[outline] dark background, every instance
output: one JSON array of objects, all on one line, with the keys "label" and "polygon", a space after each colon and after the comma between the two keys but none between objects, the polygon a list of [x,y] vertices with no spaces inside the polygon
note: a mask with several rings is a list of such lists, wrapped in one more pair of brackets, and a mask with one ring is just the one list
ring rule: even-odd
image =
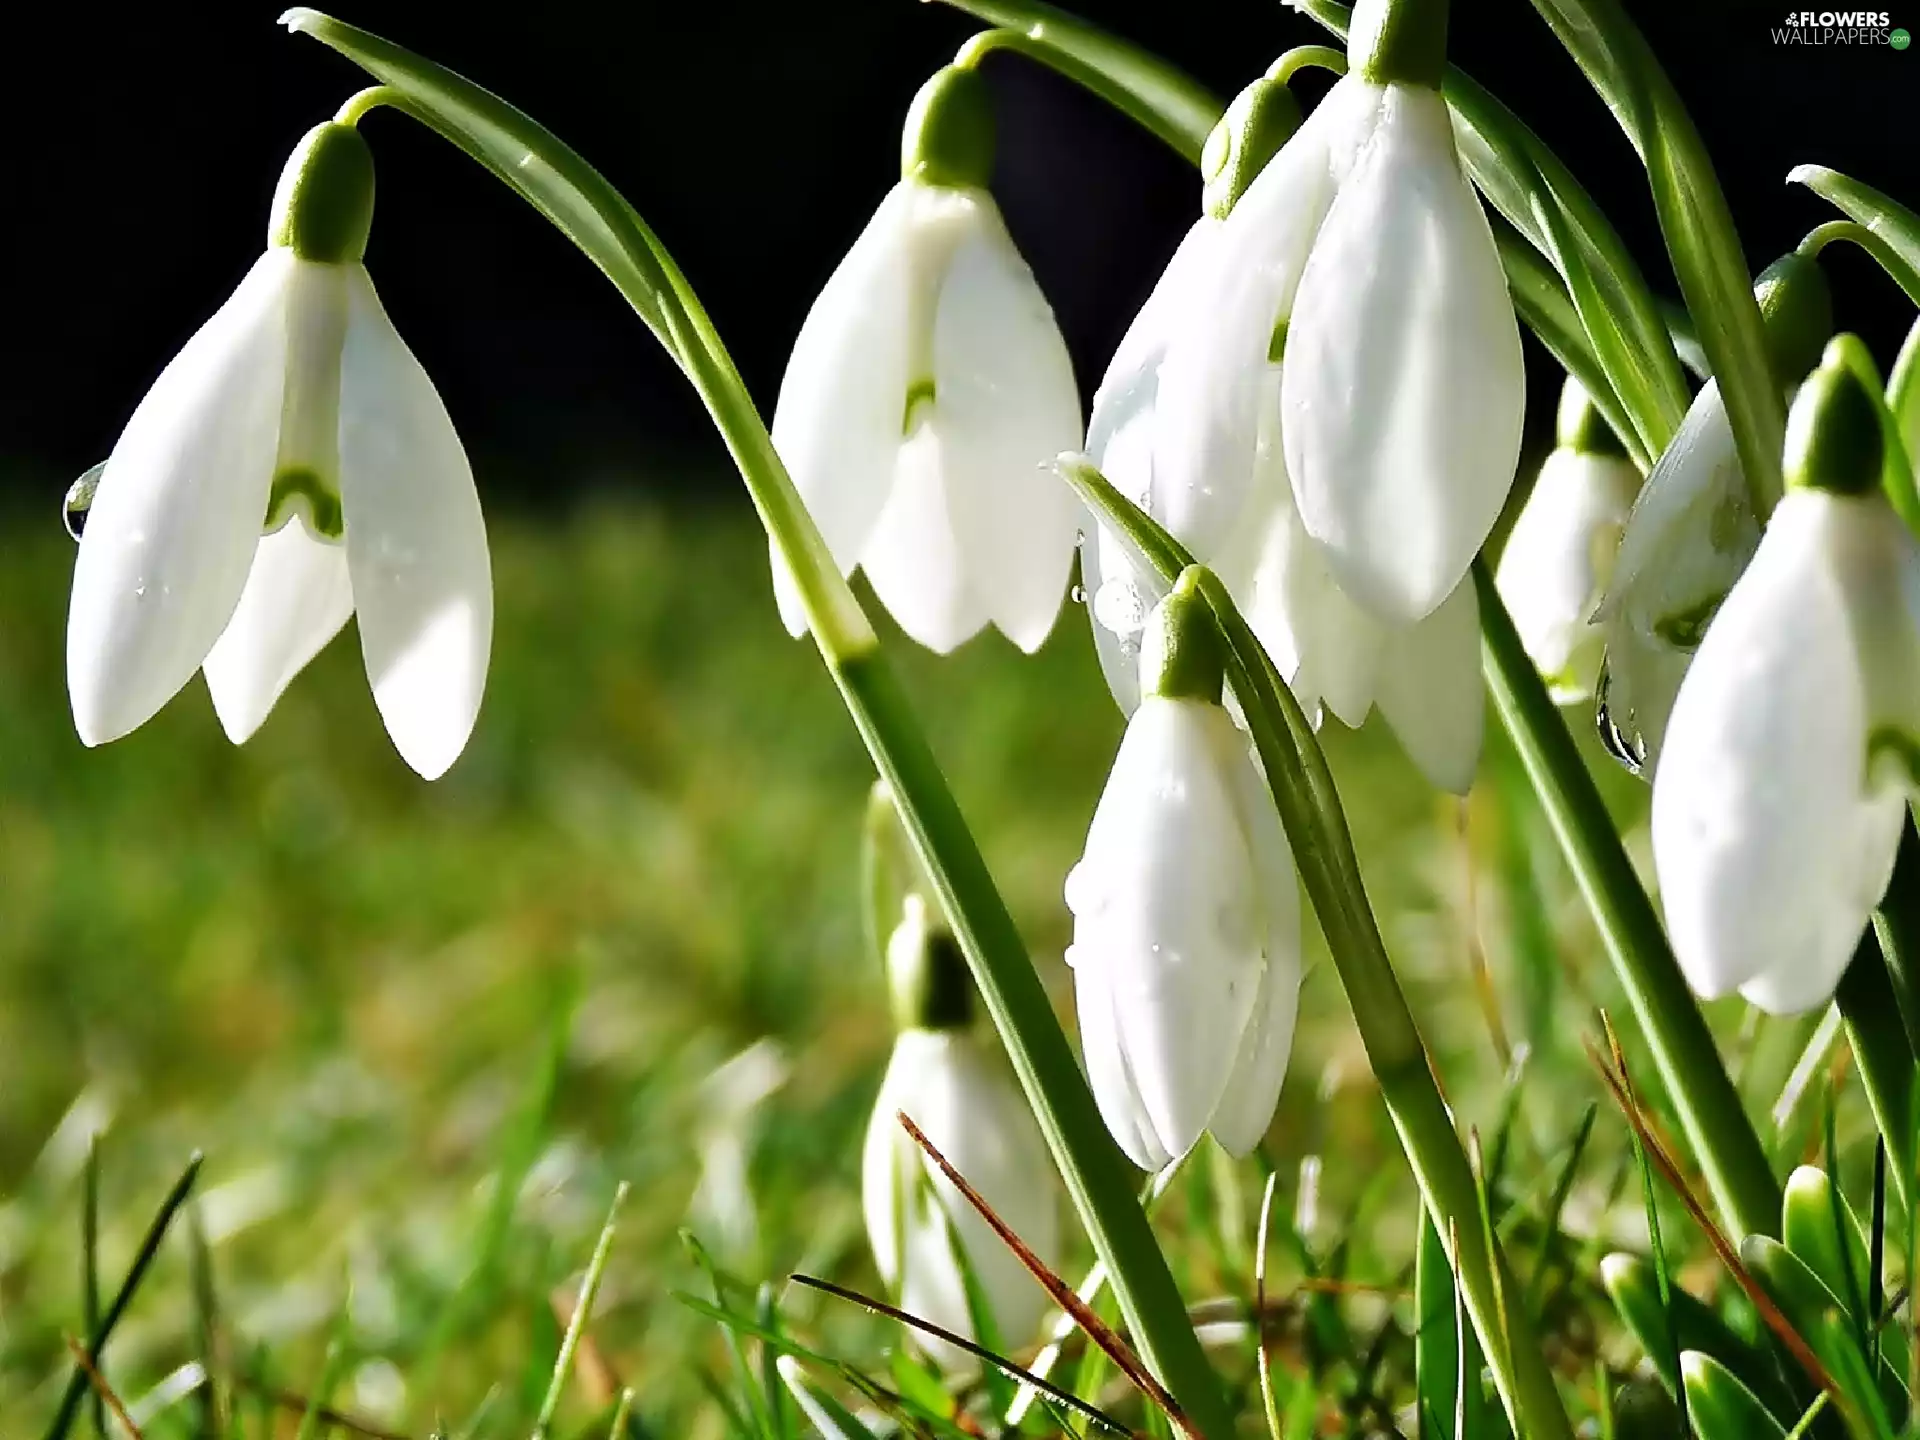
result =
[{"label": "dark background", "polygon": [[[0,405],[0,488],[53,514],[64,481],[103,455],[148,381],[260,252],[270,191],[291,143],[362,81],[344,60],[275,26],[273,6],[127,7],[71,4],[37,10],[16,38],[1,106],[12,195],[0,234],[8,292]],[[913,90],[977,26],[961,14],[911,0],[586,4],[557,0],[509,8],[339,1],[342,15],[432,56],[506,95],[573,143],[637,204],[691,276],[764,407],[770,407],[790,342],[815,291],[896,175],[899,122]],[[368,261],[392,314],[441,387],[491,498],[558,504],[582,487],[625,480],[708,489],[726,485],[717,447],[689,390],[596,270],[488,175],[391,111],[369,121],[382,187]],[[1913,143],[1920,50],[1811,50],[1772,44],[1781,4],[1631,3],[1690,104],[1718,165],[1756,270],[1831,212],[1783,179],[1792,164],[1818,159],[1920,203]],[[1004,54],[986,65],[1002,101],[998,196],[1066,332],[1087,391],[1198,203],[1194,174],[1153,139],[1053,75]],[[1453,56],[1533,123],[1595,192],[1661,287],[1673,290],[1638,167],[1618,129],[1525,0],[1455,0]],[[1177,61],[1225,97],[1288,46],[1325,37],[1277,0],[1081,0],[1086,13]],[[1896,291],[1854,253],[1834,251],[1843,323],[1866,334],[1886,364],[1906,322]],[[1920,30],[1920,10],[1895,3],[1893,21]],[[1533,365],[1538,397],[1548,400],[1558,377]]]}]

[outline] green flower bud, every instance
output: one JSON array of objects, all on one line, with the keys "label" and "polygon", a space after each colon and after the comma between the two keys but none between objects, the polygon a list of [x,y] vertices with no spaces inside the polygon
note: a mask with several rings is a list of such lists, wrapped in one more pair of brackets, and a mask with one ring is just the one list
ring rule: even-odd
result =
[{"label": "green flower bud", "polygon": [[1780,385],[1788,388],[1800,381],[1814,367],[1833,332],[1834,320],[1830,287],[1818,262],[1797,252],[1790,252],[1766,268],[1756,280],[1754,291],[1765,329],[1770,361]]},{"label": "green flower bud", "polygon": [[1448,7],[1446,0],[1358,0],[1353,9],[1348,37],[1348,53],[1351,71],[1376,84],[1401,83],[1439,89],[1445,74]]},{"label": "green flower bud", "polygon": [[302,259],[325,263],[357,263],[363,258],[371,223],[374,201],[374,168],[370,148],[354,126],[330,121],[314,127],[303,137],[284,168],[274,196],[268,234],[269,247],[288,246]]},{"label": "green flower bud", "polygon": [[1223,691],[1224,641],[1209,602],[1197,592],[1201,567],[1190,566],[1182,572],[1173,589],[1148,618],[1140,658],[1140,675],[1143,694],[1220,703]]},{"label": "green flower bud", "polygon": [[1298,128],[1303,117],[1298,103],[1285,83],[1262,76],[1241,90],[1207,138],[1201,159],[1203,181],[1203,211],[1214,218],[1224,220],[1247,187]]},{"label": "green flower bud", "polygon": [[903,917],[887,943],[886,964],[892,1012],[898,1030],[953,1030],[967,1028],[973,1020],[974,1002],[972,984],[965,958],[949,929],[928,915],[926,904],[918,895],[909,895],[903,905]]},{"label": "green flower bud", "polygon": [[1849,347],[1844,335],[1829,343],[1819,365],[1797,393],[1788,416],[1783,464],[1788,485],[1823,489],[1836,494],[1861,496],[1880,486],[1885,453],[1880,400],[1846,358]]},{"label": "green flower bud", "polygon": [[1680,1361],[1685,1383],[1690,1417],[1698,1440],[1764,1440],[1787,1435],[1784,1427],[1737,1377],[1708,1355],[1690,1350],[1683,1352]]},{"label": "green flower bud", "polygon": [[1557,413],[1556,440],[1558,447],[1582,454],[1625,458],[1625,448],[1594,402],[1589,392],[1575,377],[1569,375],[1564,383]]},{"label": "green flower bud", "polygon": [[1799,1166],[1790,1177],[1783,1195],[1781,1240],[1788,1250],[1817,1276],[1844,1303],[1858,1296],[1863,1302],[1868,1290],[1868,1256],[1856,1219],[1843,1197],[1837,1194],[1827,1174],[1813,1166]]},{"label": "green flower bud", "polygon": [[992,98],[986,80],[973,69],[949,66],[937,71],[918,91],[909,109],[902,136],[902,176],[932,185],[954,188],[986,188],[991,180],[995,153],[995,126]]}]

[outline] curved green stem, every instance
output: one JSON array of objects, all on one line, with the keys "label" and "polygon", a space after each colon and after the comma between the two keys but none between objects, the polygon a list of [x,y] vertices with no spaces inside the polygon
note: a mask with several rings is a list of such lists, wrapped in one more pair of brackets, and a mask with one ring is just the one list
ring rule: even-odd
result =
[{"label": "curved green stem", "polygon": [[[1368,900],[1334,780],[1309,722],[1217,576],[1194,567],[1227,643],[1226,676],[1249,725],[1306,890],[1325,934],[1369,1061],[1437,1231],[1454,1237],[1453,1265],[1477,1334],[1516,1432],[1543,1440],[1572,1435],[1566,1413],[1525,1309],[1506,1300],[1521,1293],[1497,1245],[1491,1244],[1480,1222],[1478,1183],[1434,1077],[1430,1059],[1397,979]],[[1063,462],[1059,471],[1076,492],[1130,543],[1142,563],[1170,584],[1192,565],[1192,558],[1176,540],[1122,496],[1089,464]]]},{"label": "curved green stem", "polygon": [[1197,165],[1206,139],[1225,107],[1209,90],[1176,68],[1078,17],[1037,0],[943,0],[948,4],[995,28],[993,41],[980,39],[982,56],[990,49],[1011,49],[1045,64],[1081,84],[1144,126],[1191,162]]},{"label": "curved green stem", "polygon": [[1485,674],[1498,713],[1524,765],[1597,926],[1616,975],[1638,1019],[1673,1105],[1725,1223],[1734,1234],[1777,1234],[1781,1193],[1756,1130],[1720,1060],[1711,1034],[1675,960],[1653,905],[1632,867],[1593,779],[1523,646],[1484,563],[1476,562],[1473,572],[1481,609]]},{"label": "curved green stem", "polygon": [[1920,305],[1920,273],[1905,255],[1882,235],[1858,221],[1844,219],[1826,222],[1809,232],[1795,249],[1807,258],[1816,258],[1831,243],[1844,240],[1852,243],[1869,254],[1916,305]]},{"label": "curved green stem", "polygon": [[385,106],[403,104],[404,98],[400,92],[388,86],[377,85],[362,89],[351,96],[338,109],[335,116],[336,122],[348,125],[356,125],[373,110]]},{"label": "curved green stem", "polygon": [[818,647],[927,872],[1086,1230],[1107,1270],[1140,1355],[1210,1440],[1227,1440],[1233,1419],[1135,1192],[1135,1177],[1109,1135],[1023,942],[874,634],[793,485],[735,366],[683,274],[630,205],[577,154],[527,116],[472,83],[383,39],[311,11],[295,11],[288,22],[342,53],[399,92],[391,101],[466,152],[540,209],[606,272],[679,363],[707,407],[745,483],[763,524],[793,572]]},{"label": "curved green stem", "polygon": [[1311,67],[1323,69],[1341,77],[1348,73],[1349,63],[1345,53],[1332,47],[1319,45],[1303,45],[1294,47],[1285,52],[1268,67],[1266,77],[1279,83],[1288,83],[1300,70]]}]

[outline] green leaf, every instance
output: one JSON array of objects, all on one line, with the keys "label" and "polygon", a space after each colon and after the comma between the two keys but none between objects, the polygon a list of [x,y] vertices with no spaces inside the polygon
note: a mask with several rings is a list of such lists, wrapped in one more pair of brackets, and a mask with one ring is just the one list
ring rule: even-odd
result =
[{"label": "green leaf", "polygon": [[1669,1321],[1680,1352],[1701,1352],[1728,1370],[1777,1413],[1792,1413],[1797,1408],[1770,1355],[1737,1335],[1716,1311],[1681,1288],[1673,1289],[1664,1307],[1653,1265],[1641,1257],[1618,1252],[1605,1258],[1600,1275],[1621,1319],[1646,1354],[1669,1393],[1676,1393],[1682,1378],[1672,1365],[1675,1351],[1668,1335]]},{"label": "green leaf", "polygon": [[1016,49],[1046,63],[1140,123],[1191,162],[1198,163],[1205,141],[1224,111],[1224,104],[1203,86],[1161,58],[1078,17],[1039,0],[943,0],[999,30],[991,45]]},{"label": "green leaf", "polygon": [[1780,1193],[1766,1152],[1720,1057],[1713,1038],[1675,960],[1664,929],[1626,853],[1595,781],[1523,646],[1484,562],[1476,562],[1473,572],[1481,610],[1484,672],[1496,709],[1523,762],[1551,826],[1598,927],[1611,963],[1652,1051],[1659,1075],[1728,1228],[1735,1234],[1771,1233],[1778,1224]]},{"label": "green leaf", "polygon": [[1644,163],[1662,232],[1683,296],[1722,391],[1757,514],[1765,517],[1782,492],[1781,458],[1785,420],[1784,406],[1770,366],[1759,310],[1751,292],[1752,280],[1730,212],[1700,135],[1672,83],[1618,0],[1533,0],[1536,7],[1616,117]]},{"label": "green leaf", "polygon": [[1786,1428],[1737,1377],[1710,1356],[1690,1350],[1680,1357],[1685,1382],[1683,1391],[1698,1440],[1766,1440],[1770,1437],[1786,1437]]}]

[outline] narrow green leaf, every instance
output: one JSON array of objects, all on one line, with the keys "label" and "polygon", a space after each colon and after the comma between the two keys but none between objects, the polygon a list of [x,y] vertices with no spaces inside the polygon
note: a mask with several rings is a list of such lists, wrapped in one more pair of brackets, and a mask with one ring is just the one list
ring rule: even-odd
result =
[{"label": "narrow green leaf", "polygon": [[[89,1135],[84,1169],[81,1219],[82,1229],[82,1297],[83,1333],[93,1336],[100,1328],[99,1227],[100,1134],[96,1131]],[[108,1434],[104,1399],[97,1390],[89,1386],[89,1416],[96,1440],[107,1440]]]},{"label": "narrow green leaf", "polygon": [[1690,1350],[1680,1357],[1685,1383],[1681,1391],[1699,1440],[1768,1440],[1769,1436],[1784,1439],[1787,1430],[1740,1380],[1710,1356]]},{"label": "narrow green leaf", "polygon": [[546,1440],[556,1413],[581,1339],[590,1320],[593,1306],[610,1258],[619,1211],[628,1193],[628,1185],[623,1181],[617,1188],[575,1301],[574,1309],[561,1342],[548,1388],[532,1429],[533,1440]]},{"label": "narrow green leaf", "polygon": [[1915,1120],[1909,1109],[1916,1063],[1883,958],[1878,935],[1870,933],[1861,939],[1837,989],[1834,1002],[1844,1020],[1850,1048],[1875,1121],[1894,1161],[1895,1187],[1904,1205],[1912,1198],[1909,1188],[1917,1159],[1911,1147]]},{"label": "narrow green leaf", "polygon": [[777,1372],[811,1424],[819,1431],[824,1440],[873,1440],[871,1432],[826,1389],[812,1383],[801,1361],[791,1355],[778,1355],[776,1363]]},{"label": "narrow green leaf", "polygon": [[[160,1205],[113,1300],[87,1336],[86,1349],[97,1368],[103,1363],[103,1351],[141,1285],[175,1216],[190,1196],[204,1158],[196,1151]],[[58,1406],[45,1434],[47,1440],[65,1440],[83,1396],[92,1389],[85,1371],[76,1363],[62,1392]]]},{"label": "narrow green leaf", "polygon": [[1665,931],[1630,861],[1595,782],[1526,652],[1484,563],[1476,562],[1473,572],[1481,611],[1484,671],[1497,713],[1523,762],[1564,855],[1595,920],[1615,974],[1629,1000],[1654,1059],[1662,1084],[1730,1232],[1773,1234],[1779,1219],[1780,1191],[1759,1136],[1719,1056],[1714,1039],[1672,953]]},{"label": "narrow green leaf", "polygon": [[1770,365],[1759,310],[1751,292],[1752,279],[1730,211],[1701,138],[1677,91],[1619,0],[1533,0],[1538,10],[1616,117],[1645,165],[1661,229],[1683,296],[1720,385],[1757,515],[1765,516],[1782,493],[1781,458],[1786,413]]},{"label": "narrow green leaf", "polygon": [[1733,1373],[1776,1413],[1791,1413],[1797,1407],[1771,1355],[1734,1332],[1720,1314],[1682,1288],[1672,1289],[1664,1303],[1652,1263],[1638,1256],[1618,1253],[1608,1256],[1600,1269],[1603,1283],[1623,1323],[1632,1334],[1670,1394],[1677,1392],[1682,1378],[1672,1362],[1677,1351],[1701,1351]]}]

